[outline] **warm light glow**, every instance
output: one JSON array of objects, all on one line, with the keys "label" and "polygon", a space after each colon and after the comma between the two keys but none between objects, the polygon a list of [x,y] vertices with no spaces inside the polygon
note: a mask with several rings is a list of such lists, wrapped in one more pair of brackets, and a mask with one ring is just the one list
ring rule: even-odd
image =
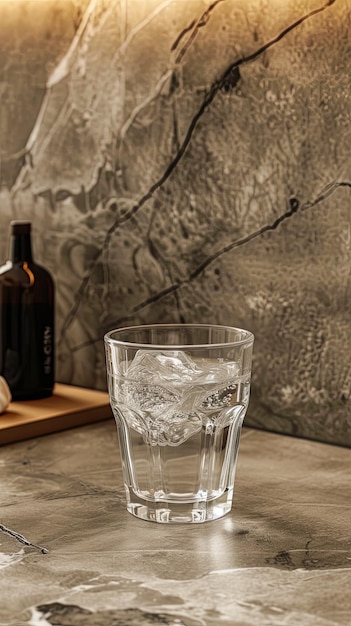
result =
[{"label": "warm light glow", "polygon": [[23,262],[23,269],[28,276],[29,278],[29,283],[31,287],[34,284],[35,280],[33,272],[30,269],[27,262]]}]

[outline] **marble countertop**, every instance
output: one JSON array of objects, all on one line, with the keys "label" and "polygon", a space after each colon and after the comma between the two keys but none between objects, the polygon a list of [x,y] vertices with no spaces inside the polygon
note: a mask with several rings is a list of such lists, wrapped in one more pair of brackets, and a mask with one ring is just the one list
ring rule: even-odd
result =
[{"label": "marble countertop", "polygon": [[193,526],[160,525],[134,519],[125,509],[116,429],[112,419],[99,423],[0,447],[0,626],[82,626],[147,626],[156,624],[174,626],[297,626],[351,625],[350,449],[244,428],[240,445],[233,511],[221,520]]}]

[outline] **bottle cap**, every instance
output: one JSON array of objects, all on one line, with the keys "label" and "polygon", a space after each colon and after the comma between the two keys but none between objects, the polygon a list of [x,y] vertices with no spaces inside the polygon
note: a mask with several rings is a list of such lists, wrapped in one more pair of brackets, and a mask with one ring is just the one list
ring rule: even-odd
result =
[{"label": "bottle cap", "polygon": [[21,221],[15,220],[17,221],[11,221],[10,225],[11,227],[11,234],[14,235],[23,235],[30,234],[31,230],[31,222],[29,221]]}]

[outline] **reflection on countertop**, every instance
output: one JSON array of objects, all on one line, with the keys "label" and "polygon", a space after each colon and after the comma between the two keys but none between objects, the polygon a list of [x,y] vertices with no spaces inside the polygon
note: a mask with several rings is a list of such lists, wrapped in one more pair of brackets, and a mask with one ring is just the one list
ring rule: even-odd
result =
[{"label": "reflection on countertop", "polygon": [[116,430],[113,420],[98,423],[2,447],[0,451],[0,589],[0,624],[8,626],[30,625],[141,626],[160,624],[172,626],[275,625],[333,626],[351,624],[350,483],[350,449],[244,428],[241,440],[233,511],[222,520],[193,526],[168,526],[139,521],[126,512]]}]

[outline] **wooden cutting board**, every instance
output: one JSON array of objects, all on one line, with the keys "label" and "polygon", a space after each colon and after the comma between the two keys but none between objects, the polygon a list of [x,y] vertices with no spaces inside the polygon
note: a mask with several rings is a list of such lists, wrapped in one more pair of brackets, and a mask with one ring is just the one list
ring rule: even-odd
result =
[{"label": "wooden cutting board", "polygon": [[70,428],[81,425],[112,418],[112,412],[110,407],[108,394],[104,392],[68,385],[56,383],[52,397],[42,399],[17,402],[12,402],[5,413],[0,414],[0,445],[6,444]]}]

